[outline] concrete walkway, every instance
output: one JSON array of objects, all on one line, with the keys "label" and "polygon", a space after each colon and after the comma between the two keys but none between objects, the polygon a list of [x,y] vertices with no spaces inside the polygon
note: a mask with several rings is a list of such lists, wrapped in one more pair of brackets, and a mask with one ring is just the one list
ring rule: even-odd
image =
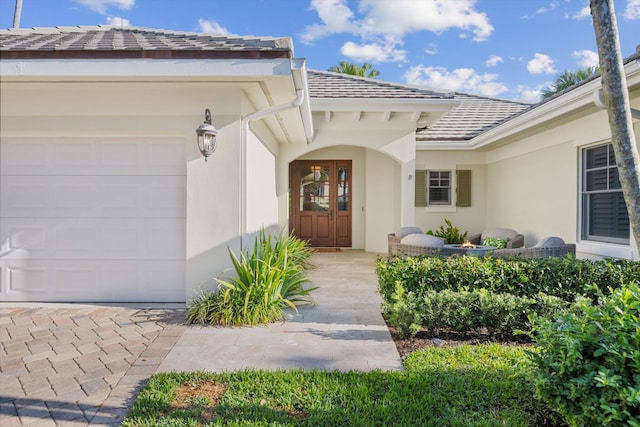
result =
[{"label": "concrete walkway", "polygon": [[319,267],[311,272],[312,284],[320,288],[313,293],[316,305],[289,312],[287,322],[262,327],[248,328],[216,328],[184,325],[184,306],[152,306],[53,304],[0,304],[0,426],[80,426],[93,425],[118,426],[141,388],[150,376],[155,372],[200,370],[217,371],[251,368],[269,369],[290,368],[333,370],[402,370],[401,361],[381,315],[374,268],[375,254],[355,252],[316,253],[311,260]]},{"label": "concrete walkway", "polygon": [[237,370],[245,368],[268,369],[280,369],[299,368],[307,370],[402,370],[402,365],[395,346],[380,312],[381,299],[377,291],[377,280],[374,269],[375,254],[360,252],[315,253],[312,261],[318,267],[310,272],[312,284],[320,288],[313,292],[314,306],[300,308],[298,313],[292,310],[288,312],[286,322],[259,327],[241,328],[189,327],[159,366],[158,372],[203,370],[216,372]]}]

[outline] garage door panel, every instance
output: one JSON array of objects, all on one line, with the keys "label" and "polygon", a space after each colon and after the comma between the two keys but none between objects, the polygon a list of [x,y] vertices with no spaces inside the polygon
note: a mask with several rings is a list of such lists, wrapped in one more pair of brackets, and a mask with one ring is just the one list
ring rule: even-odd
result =
[{"label": "garage door panel", "polygon": [[38,137],[40,138],[4,138],[0,148],[0,169],[3,175],[176,175],[184,175],[186,171],[184,140],[180,138],[164,137],[145,138],[141,137],[125,138],[121,137],[81,138],[74,137],[56,138]]},{"label": "garage door panel", "polygon": [[1,221],[0,228],[1,237],[4,244],[2,259],[49,259],[53,260],[74,259],[135,259],[144,260],[155,259],[178,260],[185,258],[185,223],[183,218],[112,219],[70,218],[51,219],[8,218]]},{"label": "garage door panel", "polygon": [[15,137],[3,138],[0,149],[0,301],[97,301],[168,302],[185,301],[186,212],[186,177],[185,138],[132,136],[102,137]]},{"label": "garage door panel", "polygon": [[184,176],[175,177],[171,176],[54,176],[50,177],[38,176],[3,176],[0,182],[0,216],[5,217],[57,218],[62,217],[185,217],[186,180]]},{"label": "garage door panel", "polygon": [[78,261],[59,261],[37,260],[33,261],[15,260],[2,260],[0,264],[0,285],[3,294],[2,301],[75,301],[108,302],[112,301],[149,302],[180,302],[185,300],[183,288],[185,265],[184,261],[98,261],[94,260]]}]

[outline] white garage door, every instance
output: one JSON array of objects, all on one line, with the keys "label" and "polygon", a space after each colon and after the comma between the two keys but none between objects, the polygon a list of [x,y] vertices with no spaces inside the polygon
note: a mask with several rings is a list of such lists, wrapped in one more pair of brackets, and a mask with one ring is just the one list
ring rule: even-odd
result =
[{"label": "white garage door", "polygon": [[172,302],[185,300],[185,213],[186,187],[184,146],[179,140],[167,138],[3,138],[0,148],[0,295],[1,301]]}]

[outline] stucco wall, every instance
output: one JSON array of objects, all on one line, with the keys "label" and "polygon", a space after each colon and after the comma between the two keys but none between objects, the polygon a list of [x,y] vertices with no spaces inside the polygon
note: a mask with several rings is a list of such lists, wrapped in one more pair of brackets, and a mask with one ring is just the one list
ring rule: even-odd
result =
[{"label": "stucco wall", "polygon": [[[558,236],[569,242],[576,242],[578,156],[576,148],[571,142],[559,142],[559,144],[506,158],[489,164],[487,174],[487,227],[502,227],[513,228],[525,236],[525,245],[532,246],[545,236]],[[560,138],[562,135],[543,135],[545,139]],[[526,146],[526,141],[521,142]]]},{"label": "stucco wall", "polygon": [[276,190],[276,158],[253,133],[249,132],[247,136],[247,192],[246,229],[248,234],[254,234],[262,228],[278,231],[278,200]]},{"label": "stucco wall", "polygon": [[454,226],[458,227],[462,233],[467,231],[470,235],[481,232],[485,227],[487,216],[487,178],[485,153],[461,151],[418,151],[416,161],[416,170],[451,170],[455,174],[455,170],[471,170],[471,207],[455,207],[455,190],[453,196],[453,205],[449,207],[415,207],[415,225],[426,231],[431,230],[435,231],[440,225],[444,225],[444,219],[451,220]]},{"label": "stucco wall", "polygon": [[366,174],[367,178],[366,195],[366,223],[367,237],[365,249],[369,252],[387,253],[388,248],[387,234],[394,231],[401,215],[400,188],[400,165],[392,159],[379,152],[368,150],[366,157]]},{"label": "stucco wall", "polygon": [[[510,226],[525,235],[525,245],[533,245],[543,237],[551,235],[562,237],[565,241],[577,243],[577,256],[582,258],[615,257],[631,259],[638,259],[638,254],[632,242],[630,246],[581,241],[579,217],[581,213],[580,198],[580,158],[583,147],[610,142],[610,132],[606,112],[602,110],[591,109],[589,113],[571,117],[551,128],[543,129],[534,135],[524,137],[508,145],[487,152],[487,187],[488,193],[487,226]],[[637,122],[634,127],[637,136],[640,127]]]}]

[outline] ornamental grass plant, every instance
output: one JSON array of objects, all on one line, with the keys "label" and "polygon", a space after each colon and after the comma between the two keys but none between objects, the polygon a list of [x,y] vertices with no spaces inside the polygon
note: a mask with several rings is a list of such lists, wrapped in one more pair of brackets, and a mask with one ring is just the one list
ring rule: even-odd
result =
[{"label": "ornamental grass plant", "polygon": [[270,323],[283,319],[285,307],[289,307],[296,310],[299,304],[311,302],[311,292],[317,288],[305,288],[304,284],[309,281],[305,270],[312,267],[309,259],[313,251],[307,244],[291,234],[281,233],[275,237],[261,229],[250,250],[242,251],[239,256],[229,249],[234,274],[228,274],[217,280],[220,288],[216,291],[203,291],[190,302],[187,312],[187,320],[192,323],[207,324],[226,326],[253,325]]}]

